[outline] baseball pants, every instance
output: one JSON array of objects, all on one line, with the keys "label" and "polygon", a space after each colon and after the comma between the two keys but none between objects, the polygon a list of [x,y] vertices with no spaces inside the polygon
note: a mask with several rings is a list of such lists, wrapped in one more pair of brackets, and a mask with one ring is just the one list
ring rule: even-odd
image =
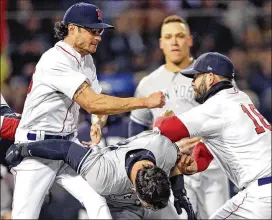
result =
[{"label": "baseball pants", "polygon": [[87,211],[89,218],[94,219],[112,219],[105,199],[94,191],[88,183],[79,175],[66,164],[61,161],[55,161],[39,158],[25,158],[20,164],[12,169],[15,181],[15,185],[13,201],[12,219],[38,219],[41,207],[46,194],[51,187],[54,181],[55,181],[62,186],[71,194],[83,204]]},{"label": "baseball pants", "polygon": [[271,219],[271,183],[265,185],[259,186],[257,182],[258,181],[254,181],[245,189],[237,194],[229,200],[217,211],[209,219]]}]

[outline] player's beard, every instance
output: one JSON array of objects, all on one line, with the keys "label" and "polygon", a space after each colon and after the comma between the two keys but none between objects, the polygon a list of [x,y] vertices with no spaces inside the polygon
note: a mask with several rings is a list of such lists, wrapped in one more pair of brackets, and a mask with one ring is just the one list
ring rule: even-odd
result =
[{"label": "player's beard", "polygon": [[198,87],[197,89],[195,86],[194,90],[195,88],[195,98],[194,96],[195,101],[201,104],[203,104],[205,100],[206,94],[207,96],[208,89],[205,83],[206,76],[203,76],[202,80],[199,86]]}]

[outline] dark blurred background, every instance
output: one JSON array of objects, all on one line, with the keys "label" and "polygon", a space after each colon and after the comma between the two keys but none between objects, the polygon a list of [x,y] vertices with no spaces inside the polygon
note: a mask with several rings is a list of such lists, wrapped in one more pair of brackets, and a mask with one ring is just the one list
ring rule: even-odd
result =
[{"label": "dark blurred background", "polygon": [[[272,123],[271,107],[271,0],[237,0],[233,1],[217,0],[152,0],[120,1],[84,0],[89,3],[96,4],[101,10],[105,22],[115,25],[115,31],[105,31],[98,49],[97,53],[93,55],[97,70],[97,74],[105,93],[122,97],[133,96],[135,88],[142,77],[150,73],[164,63],[163,55],[159,47],[160,27],[164,18],[169,15],[176,14],[186,19],[189,24],[194,40],[194,45],[192,49],[192,56],[196,58],[201,54],[210,51],[216,51],[227,55],[233,62],[236,68],[236,76],[235,80],[239,88],[247,93],[261,113]],[[65,10],[73,4],[81,1],[73,0],[1,0],[1,92],[12,109],[18,113],[22,112],[28,86],[34,68],[42,53],[54,45],[56,41],[53,37],[54,22],[61,20]],[[78,212],[82,207],[68,194],[57,186],[53,186],[53,201],[44,205],[40,218],[48,219],[67,218],[84,218],[84,213]],[[109,123],[118,123],[126,129],[128,115],[124,114],[111,119]],[[90,117],[82,110],[79,128],[89,128]],[[5,150],[10,143],[1,139],[1,163],[4,164],[3,157]],[[125,138],[127,134],[125,130],[121,137]],[[86,139],[87,135],[81,135],[80,139]],[[103,130],[105,136],[110,130]],[[65,212],[57,211],[65,208]]]}]

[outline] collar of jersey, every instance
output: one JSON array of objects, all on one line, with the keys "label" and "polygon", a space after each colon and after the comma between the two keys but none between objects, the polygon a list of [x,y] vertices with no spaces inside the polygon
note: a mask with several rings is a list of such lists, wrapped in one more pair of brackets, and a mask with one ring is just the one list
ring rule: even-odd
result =
[{"label": "collar of jersey", "polygon": [[60,47],[63,51],[67,53],[76,59],[80,66],[80,62],[82,58],[81,54],[79,53],[73,48],[68,44],[63,41],[60,41],[58,42],[54,45]]},{"label": "collar of jersey", "polygon": [[231,82],[227,81],[223,81],[219,82],[212,86],[207,93],[203,99],[203,103],[211,97],[213,96],[222,90],[226,89],[233,88],[233,84]]}]

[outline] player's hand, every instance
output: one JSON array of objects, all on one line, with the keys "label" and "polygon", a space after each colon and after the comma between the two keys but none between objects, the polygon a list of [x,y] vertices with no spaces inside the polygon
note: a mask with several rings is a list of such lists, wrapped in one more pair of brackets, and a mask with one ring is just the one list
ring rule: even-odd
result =
[{"label": "player's hand", "polygon": [[195,160],[190,156],[185,154],[179,153],[178,152],[178,157],[177,166],[182,173],[182,174],[189,175],[195,174],[197,171],[197,164]]},{"label": "player's hand", "polygon": [[195,137],[191,138],[184,138],[177,142],[174,143],[179,147],[180,152],[186,154],[191,155],[195,146],[200,142],[200,137]]},{"label": "player's hand", "polygon": [[194,211],[190,202],[187,196],[187,194],[184,183],[184,176],[179,174],[171,177],[170,178],[171,186],[174,198],[174,206],[179,216],[182,212],[182,209],[185,209],[187,213],[189,219],[193,220],[197,218],[196,217]]},{"label": "player's hand", "polygon": [[165,96],[160,90],[159,92],[155,92],[149,95],[146,99],[146,107],[149,108],[162,108],[165,104]]},{"label": "player's hand", "polygon": [[168,117],[173,116],[175,116],[175,113],[171,110],[165,110],[160,116]]},{"label": "player's hand", "polygon": [[94,144],[99,144],[102,138],[102,136],[101,127],[97,124],[92,124],[90,132],[90,136],[91,140],[92,141],[88,142],[83,141],[82,144],[89,146],[89,147]]},{"label": "player's hand", "polygon": [[191,202],[190,202],[188,197],[185,195],[181,197],[174,198],[174,205],[176,209],[178,214],[180,215],[182,212],[182,208],[185,209],[186,212],[189,220],[197,220],[196,216],[193,209]]}]

